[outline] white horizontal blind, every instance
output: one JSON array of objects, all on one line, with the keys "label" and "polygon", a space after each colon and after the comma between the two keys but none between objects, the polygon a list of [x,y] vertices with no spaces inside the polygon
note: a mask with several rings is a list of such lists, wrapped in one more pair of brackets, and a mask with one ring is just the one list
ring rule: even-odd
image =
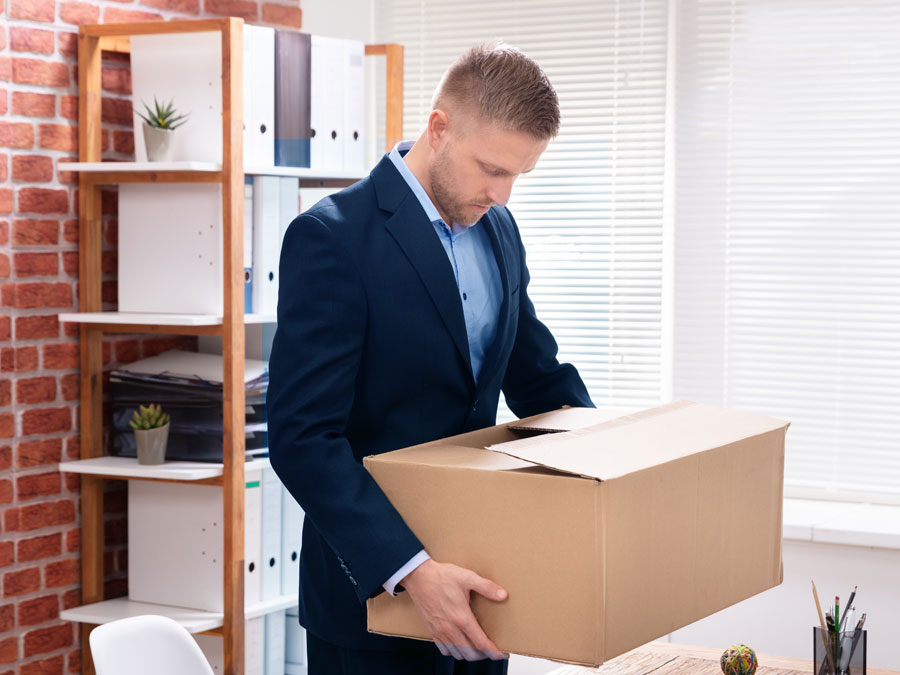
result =
[{"label": "white horizontal blind", "polygon": [[376,40],[405,44],[405,136],[416,139],[424,128],[434,87],[453,60],[474,44],[501,39],[527,53],[541,64],[559,93],[563,127],[532,174],[518,178],[509,206],[519,225],[525,243],[532,280],[529,290],[539,315],[560,342],[560,359],[577,365],[596,404],[653,405],[660,400],[663,168],[667,17],[665,0],[631,0],[619,2],[522,0],[462,1],[451,3],[439,0],[387,0],[378,3]]},{"label": "white horizontal blind", "polygon": [[677,73],[674,387],[677,396],[761,411],[791,421],[786,454],[786,487],[796,492],[859,494],[892,501],[900,496],[900,39],[900,2],[843,0],[681,0],[678,16],[678,66]]}]

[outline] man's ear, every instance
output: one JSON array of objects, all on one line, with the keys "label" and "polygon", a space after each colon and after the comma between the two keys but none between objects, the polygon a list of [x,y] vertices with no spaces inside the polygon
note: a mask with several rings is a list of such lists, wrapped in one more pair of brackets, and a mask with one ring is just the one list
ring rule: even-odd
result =
[{"label": "man's ear", "polygon": [[437,150],[442,146],[447,143],[450,131],[450,119],[449,114],[444,110],[440,109],[436,109],[431,112],[428,120],[427,129],[427,137],[428,143],[432,150]]}]

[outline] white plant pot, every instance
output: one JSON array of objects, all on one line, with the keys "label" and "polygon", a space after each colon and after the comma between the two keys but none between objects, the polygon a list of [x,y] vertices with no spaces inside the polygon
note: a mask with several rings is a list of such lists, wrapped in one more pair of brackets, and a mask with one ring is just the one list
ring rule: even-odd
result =
[{"label": "white plant pot", "polygon": [[156,127],[152,127],[145,122],[143,125],[143,132],[145,145],[148,161],[171,161],[174,147],[173,137],[175,131],[168,129],[163,129]]},{"label": "white plant pot", "polygon": [[144,465],[156,465],[163,464],[165,460],[170,423],[168,421],[164,426],[147,430],[134,430],[136,445],[138,463]]}]

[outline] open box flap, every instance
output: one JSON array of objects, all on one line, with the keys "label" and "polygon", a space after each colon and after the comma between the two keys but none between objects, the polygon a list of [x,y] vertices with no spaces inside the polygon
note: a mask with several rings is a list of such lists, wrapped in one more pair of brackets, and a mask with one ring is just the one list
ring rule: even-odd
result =
[{"label": "open box flap", "polygon": [[[678,401],[669,404],[585,427],[486,446],[488,450],[502,453],[556,470],[598,480],[608,480],[683,457],[722,446],[779,429],[786,429],[789,423],[761,415],[706,404]],[[547,413],[553,415],[576,410],[590,410],[573,408]],[[584,418],[572,414],[568,422],[572,423]],[[549,424],[553,419],[539,423]],[[555,422],[562,425],[561,418]]]},{"label": "open box flap", "polygon": [[516,421],[508,424],[508,428],[519,431],[532,431],[549,433],[571,431],[604,423],[639,411],[639,409],[619,408],[591,408],[569,407],[555,410]]}]

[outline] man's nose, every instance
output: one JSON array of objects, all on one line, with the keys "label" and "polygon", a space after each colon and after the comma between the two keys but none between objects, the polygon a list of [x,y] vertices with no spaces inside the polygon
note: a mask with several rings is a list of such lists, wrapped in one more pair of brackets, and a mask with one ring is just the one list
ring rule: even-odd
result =
[{"label": "man's nose", "polygon": [[500,179],[492,183],[488,192],[488,195],[492,203],[501,206],[505,206],[509,200],[515,177],[512,177]]}]

